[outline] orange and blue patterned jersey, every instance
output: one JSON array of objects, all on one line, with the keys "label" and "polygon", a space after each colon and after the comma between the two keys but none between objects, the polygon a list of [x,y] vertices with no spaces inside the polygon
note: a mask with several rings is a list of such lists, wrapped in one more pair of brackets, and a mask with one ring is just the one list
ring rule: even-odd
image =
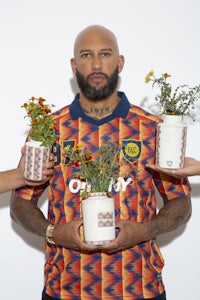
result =
[{"label": "orange and blue patterned jersey", "polygon": [[[74,176],[74,167],[69,162],[65,154],[64,147],[72,147],[78,144],[83,146],[93,153],[97,152],[102,140],[116,143],[121,146],[121,154],[137,170],[137,174],[131,181],[126,178],[120,177],[111,190],[111,195],[115,202],[115,208],[116,220],[130,220],[134,222],[145,222],[151,220],[156,215],[156,188],[164,200],[172,200],[189,194],[190,188],[188,182],[157,173],[145,168],[146,163],[155,163],[156,132],[157,124],[161,122],[159,118],[130,103],[123,92],[118,92],[120,102],[111,115],[100,120],[95,120],[84,114],[79,102],[79,94],[77,94],[74,101],[69,105],[54,113],[56,124],[56,144],[53,150],[55,157],[54,173],[49,183],[49,198],[48,219],[53,223],[63,224],[81,216],[80,197],[81,181]],[[45,243],[47,258],[45,265],[45,291],[49,296],[60,299],[75,300],[79,299],[86,300],[128,300],[145,299],[157,297],[165,290],[162,280],[162,270],[164,262],[155,238],[146,242],[141,243],[130,249],[108,255],[102,252],[88,254]],[[28,200],[37,200],[47,186],[44,185],[40,187],[16,189],[17,195]]]}]

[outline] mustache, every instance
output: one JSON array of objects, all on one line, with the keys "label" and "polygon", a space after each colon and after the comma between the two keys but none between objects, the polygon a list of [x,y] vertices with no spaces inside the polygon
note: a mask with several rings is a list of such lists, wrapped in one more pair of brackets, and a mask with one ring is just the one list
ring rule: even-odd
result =
[{"label": "mustache", "polygon": [[87,79],[89,79],[94,76],[96,75],[100,75],[106,78],[107,80],[108,78],[109,77],[105,74],[101,72],[94,72],[87,76]]}]

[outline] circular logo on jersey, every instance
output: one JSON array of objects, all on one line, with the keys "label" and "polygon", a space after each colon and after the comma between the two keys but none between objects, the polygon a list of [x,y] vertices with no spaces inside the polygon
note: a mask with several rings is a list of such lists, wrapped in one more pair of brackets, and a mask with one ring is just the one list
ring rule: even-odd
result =
[{"label": "circular logo on jersey", "polygon": [[130,143],[126,145],[124,150],[125,150],[126,155],[133,157],[139,156],[138,155],[140,151],[140,149],[138,145],[134,143]]}]

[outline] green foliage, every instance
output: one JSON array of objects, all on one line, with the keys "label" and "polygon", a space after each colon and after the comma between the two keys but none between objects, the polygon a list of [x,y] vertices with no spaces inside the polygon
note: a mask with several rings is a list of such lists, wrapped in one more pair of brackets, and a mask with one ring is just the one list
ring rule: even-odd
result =
[{"label": "green foliage", "polygon": [[156,85],[160,88],[160,94],[157,95],[155,99],[159,102],[161,109],[160,113],[165,114],[182,115],[182,116],[186,115],[190,116],[191,111],[195,109],[195,105],[200,98],[200,85],[194,86],[196,87],[191,87],[185,84],[177,86],[173,92],[171,84],[167,82],[167,79],[172,76],[164,72],[158,79],[154,75],[154,71],[150,71],[145,78],[145,83],[152,82],[152,88]]},{"label": "green foliage", "polygon": [[[120,163],[120,148],[115,144],[103,142],[98,151],[96,156],[91,153],[87,149],[83,148],[79,145],[73,148],[65,147],[65,152],[67,156],[70,160],[70,164],[79,169],[79,170],[74,173],[75,176],[86,183],[85,189],[81,190],[81,197],[86,198],[89,192],[104,192],[108,193],[109,188],[111,184],[116,183],[119,176],[119,170],[121,164],[129,164],[123,158]],[[129,169],[132,173],[134,168],[131,169],[129,165]]]},{"label": "green foliage", "polygon": [[50,147],[53,145],[55,141],[55,137],[54,132],[55,122],[51,116],[51,106],[43,103],[46,101],[44,98],[40,97],[39,98],[31,97],[28,101],[21,106],[26,110],[27,114],[25,117],[30,119],[30,124],[31,128],[29,132],[29,137],[33,140],[42,142],[41,146]]}]

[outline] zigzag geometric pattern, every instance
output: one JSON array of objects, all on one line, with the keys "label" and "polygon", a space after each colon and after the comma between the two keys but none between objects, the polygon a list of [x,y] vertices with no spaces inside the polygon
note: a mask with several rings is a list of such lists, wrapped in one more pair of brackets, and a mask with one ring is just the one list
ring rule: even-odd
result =
[{"label": "zigzag geometric pattern", "polygon": [[98,227],[112,227],[114,225],[113,214],[112,212],[100,212],[97,217],[98,219]]},{"label": "zigzag geometric pattern", "polygon": [[[54,173],[50,181],[48,218],[51,222],[63,224],[81,216],[81,203],[79,191],[73,192],[77,186],[72,185],[74,174],[78,169],[73,166],[65,164],[65,157],[62,149],[63,143],[79,144],[96,154],[102,139],[115,143],[119,146],[124,141],[134,143],[136,140],[141,147],[140,155],[137,160],[132,161],[133,166],[138,169],[138,173],[124,191],[112,189],[111,196],[115,202],[115,210],[116,222],[120,220],[135,222],[145,222],[150,220],[156,215],[156,203],[155,190],[158,189],[163,198],[168,197],[172,199],[185,195],[189,190],[189,186],[176,179],[176,185],[169,180],[164,179],[159,175],[153,178],[151,173],[145,168],[146,162],[155,163],[156,127],[159,119],[142,110],[136,106],[131,105],[127,117],[115,116],[100,126],[95,125],[87,119],[80,117],[73,119],[67,106],[56,114],[55,118],[57,125],[56,129],[57,143],[54,148],[55,162]],[[133,300],[153,298],[159,296],[164,290],[162,279],[162,269],[165,264],[155,239],[153,239],[126,250],[111,254],[107,254],[102,251],[94,253],[84,253],[53,245],[45,244],[47,259],[45,266],[45,292],[51,297],[66,300]],[[31,192],[21,189],[17,191],[18,195],[24,198],[31,198]],[[82,228],[80,228],[80,237],[83,238]],[[122,165],[120,174],[124,173]],[[36,193],[42,192],[37,188]],[[122,98],[121,103],[126,104]]]},{"label": "zigzag geometric pattern", "polygon": [[45,166],[45,165],[49,160],[49,155],[50,151],[49,148],[43,147],[36,147],[26,144],[25,151],[25,166],[24,175],[26,179],[31,180],[38,181],[44,179],[42,172]]}]

